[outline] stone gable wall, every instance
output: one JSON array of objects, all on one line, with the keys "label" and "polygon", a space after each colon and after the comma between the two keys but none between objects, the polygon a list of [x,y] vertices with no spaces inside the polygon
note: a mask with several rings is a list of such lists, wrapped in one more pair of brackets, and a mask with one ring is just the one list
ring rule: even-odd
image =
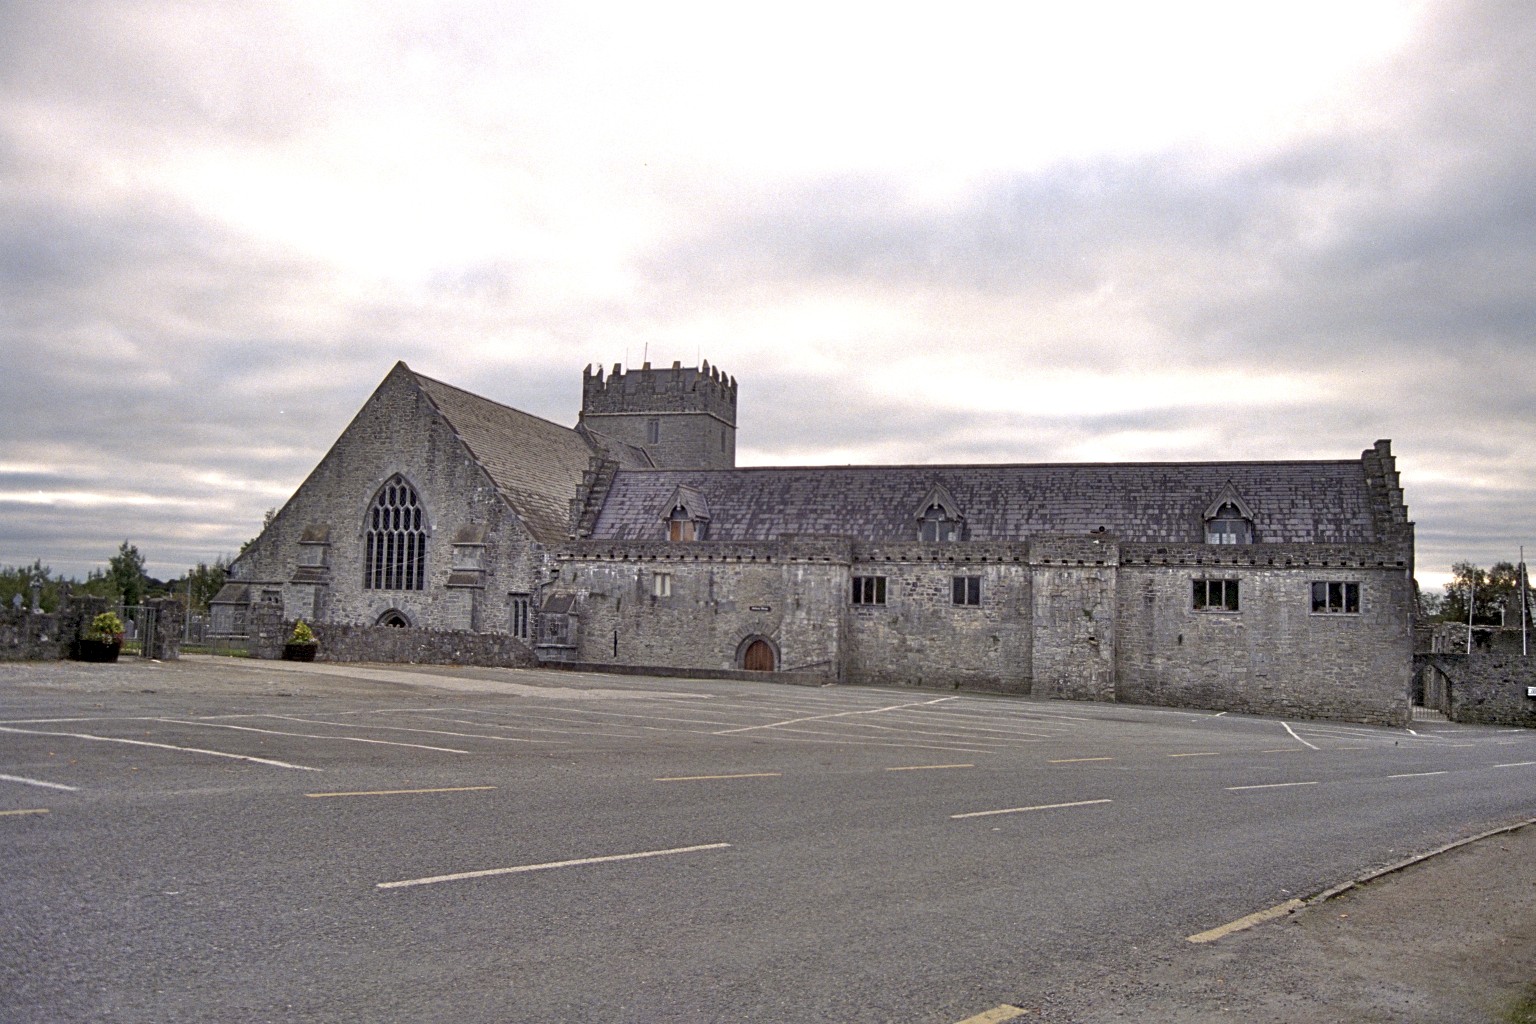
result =
[{"label": "stone gable wall", "polygon": [[[259,603],[264,591],[279,592],[284,619],[371,625],[389,610],[400,610],[416,628],[504,634],[511,626],[510,592],[531,593],[541,580],[542,553],[490,481],[424,395],[401,374],[382,384],[305,482],[231,571],[232,579],[252,583],[252,602]],[[416,488],[428,526],[426,587],[419,591],[374,591],[363,587],[365,516],[378,489],[398,471]],[[455,560],[454,539],[465,527],[484,528],[481,587],[448,586]],[[294,582],[299,567],[300,541],[307,528],[329,526],[328,571],[323,582]]]}]

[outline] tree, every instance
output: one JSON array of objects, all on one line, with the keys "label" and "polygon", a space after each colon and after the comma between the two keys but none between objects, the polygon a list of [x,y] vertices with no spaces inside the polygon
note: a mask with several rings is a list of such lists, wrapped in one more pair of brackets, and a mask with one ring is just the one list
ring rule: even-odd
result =
[{"label": "tree", "polygon": [[146,586],[146,577],[144,569],[144,560],[137,548],[125,540],[116,555],[109,560],[105,578],[110,587],[120,598],[123,605],[136,605],[143,602]]},{"label": "tree", "polygon": [[221,556],[211,565],[201,562],[186,575],[186,587],[190,604],[190,610],[196,612],[206,612],[210,601],[226,583],[230,561],[227,556]]},{"label": "tree", "polygon": [[21,567],[5,566],[0,568],[0,602],[7,606],[11,605],[16,595],[21,595],[23,607],[31,608],[31,587],[36,583],[39,588],[39,601],[41,609],[49,612],[56,611],[59,605],[59,590],[62,578],[54,577],[50,568],[35,560],[31,566]]},{"label": "tree", "polygon": [[1446,585],[1441,617],[1444,621],[1467,623],[1469,593],[1473,593],[1472,624],[1485,626],[1518,625],[1520,612],[1519,596],[1521,592],[1518,566],[1509,562],[1497,562],[1487,572],[1470,562],[1459,562],[1452,565],[1453,581]]}]

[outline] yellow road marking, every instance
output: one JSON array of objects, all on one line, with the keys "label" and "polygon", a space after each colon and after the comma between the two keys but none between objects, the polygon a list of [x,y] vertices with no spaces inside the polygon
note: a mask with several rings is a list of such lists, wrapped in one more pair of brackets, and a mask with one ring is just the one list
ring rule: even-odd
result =
[{"label": "yellow road marking", "polygon": [[747,778],[779,777],[783,774],[779,772],[768,772],[764,773],[749,773],[714,775],[707,775],[683,777],[667,777],[657,778],[653,780],[658,782],[689,781]]},{"label": "yellow road marking", "polygon": [[974,1016],[962,1020],[957,1024],[997,1024],[1026,1015],[1029,1011],[1019,1007],[1008,1004],[1004,1004]]},{"label": "yellow road marking", "polygon": [[1280,917],[1286,916],[1305,906],[1305,902],[1300,899],[1292,899],[1278,905],[1246,916],[1218,927],[1189,936],[1186,941],[1193,943],[1206,943],[1213,942],[1225,936]]},{"label": "yellow road marking", "polygon": [[1010,808],[950,815],[951,819],[960,819],[1035,811],[1042,810],[1068,808],[1111,803],[1111,799],[1097,799],[1073,802]]},{"label": "yellow road marking", "polygon": [[1195,757],[1212,756],[1219,756],[1219,752],[1194,752],[1190,753],[1177,753],[1166,755],[1171,758]]},{"label": "yellow road marking", "polygon": [[974,764],[966,763],[968,764],[949,764],[890,767],[885,768],[886,771],[907,771],[928,770],[951,769],[974,768]]},{"label": "yellow road marking", "polygon": [[15,816],[26,815],[49,814],[49,809],[22,809],[14,810],[0,811],[0,816]]},{"label": "yellow road marking", "polygon": [[305,797],[314,798],[347,797],[398,795],[478,791],[495,790],[496,786],[487,785],[481,786],[433,788],[366,791],[305,793]]},{"label": "yellow road marking", "polygon": [[1084,762],[1107,761],[1113,761],[1114,757],[1092,757],[1059,759],[1049,760],[1048,763],[1055,764],[1080,763]]}]

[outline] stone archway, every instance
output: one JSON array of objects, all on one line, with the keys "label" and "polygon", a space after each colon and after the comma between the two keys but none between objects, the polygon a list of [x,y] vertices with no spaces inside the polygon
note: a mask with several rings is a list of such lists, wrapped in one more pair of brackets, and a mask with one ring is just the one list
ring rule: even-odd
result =
[{"label": "stone archway", "polygon": [[396,609],[391,609],[381,615],[376,622],[375,626],[384,626],[396,628],[411,628],[411,622],[404,613]]}]

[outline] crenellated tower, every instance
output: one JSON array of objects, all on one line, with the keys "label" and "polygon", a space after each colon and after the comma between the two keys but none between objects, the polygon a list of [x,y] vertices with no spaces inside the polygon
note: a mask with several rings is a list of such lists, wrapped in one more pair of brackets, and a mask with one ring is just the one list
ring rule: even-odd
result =
[{"label": "crenellated tower", "polygon": [[677,361],[668,369],[653,369],[648,361],[639,369],[626,370],[617,363],[606,378],[601,367],[587,366],[583,372],[583,400],[579,424],[591,431],[644,449],[658,468],[681,469],[726,469],[735,467],[737,382],[705,361],[698,367],[684,367]]}]

